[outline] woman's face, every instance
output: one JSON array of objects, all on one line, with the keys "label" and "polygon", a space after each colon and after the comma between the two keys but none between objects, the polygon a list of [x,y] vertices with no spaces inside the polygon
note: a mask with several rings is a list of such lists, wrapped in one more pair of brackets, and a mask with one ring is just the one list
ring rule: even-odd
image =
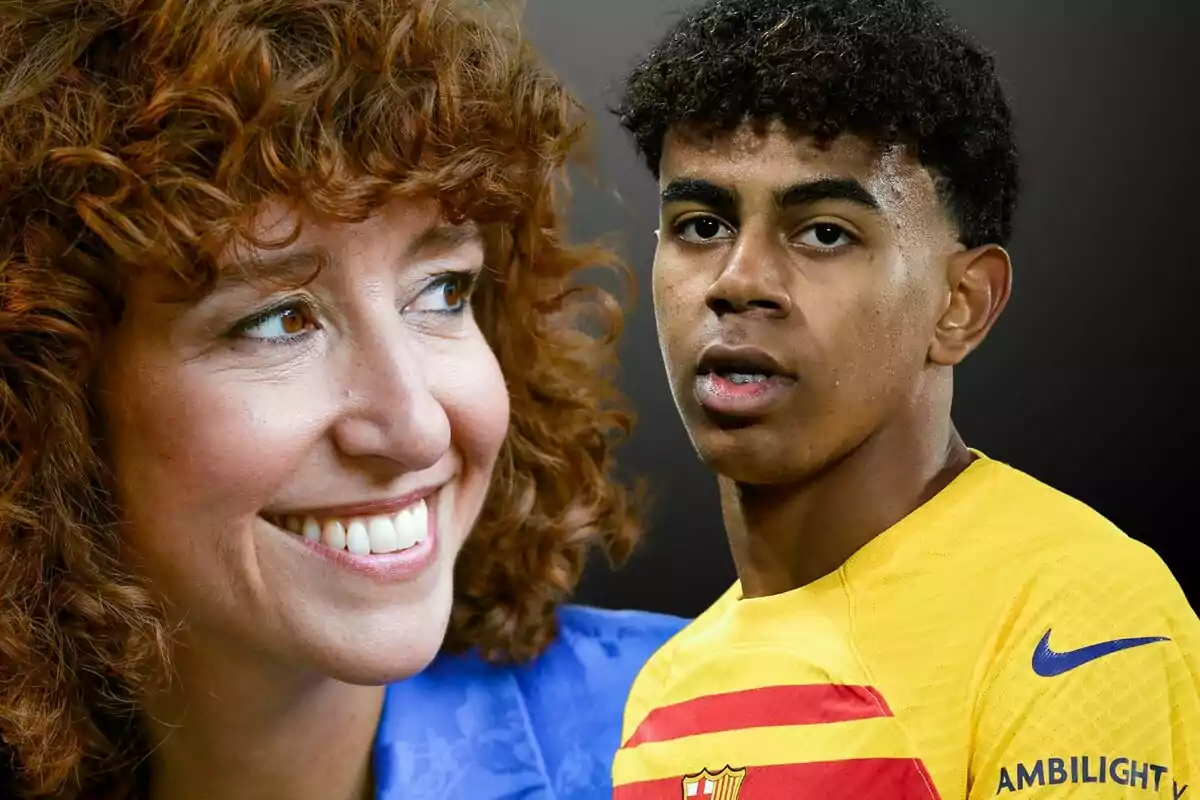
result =
[{"label": "woman's face", "polygon": [[[228,277],[199,302],[179,304],[150,279],[135,288],[110,348],[99,389],[131,564],[149,578],[183,622],[193,643],[257,654],[355,683],[383,683],[417,672],[434,656],[444,637],[452,600],[453,561],[480,511],[508,424],[508,397],[499,366],[470,312],[469,287],[483,264],[483,246],[473,227],[446,227],[432,206],[403,200],[361,224],[326,224],[305,217],[301,238],[283,250],[230,249],[229,259],[245,266],[245,278]],[[273,234],[289,231],[298,218],[280,205],[265,209],[259,227]],[[326,263],[314,281],[297,289],[319,258]]]}]

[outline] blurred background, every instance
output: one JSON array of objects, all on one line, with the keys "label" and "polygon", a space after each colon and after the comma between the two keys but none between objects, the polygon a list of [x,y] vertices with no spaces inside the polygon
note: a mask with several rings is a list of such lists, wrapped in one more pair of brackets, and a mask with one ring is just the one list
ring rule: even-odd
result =
[{"label": "blurred background", "polygon": [[[1197,425],[1190,398],[1200,372],[1196,326],[1200,308],[1200,2],[1188,0],[943,0],[950,13],[995,55],[1016,116],[1023,157],[1024,191],[1011,250],[1015,265],[1014,296],[996,330],[958,374],[955,418],[968,443],[1084,501],[1163,556],[1196,607],[1200,607],[1200,563],[1194,553]],[[597,562],[589,567],[578,600],[607,607],[632,607],[694,616],[735,579],[720,520],[715,482],[695,457],[673,406],[656,342],[649,286],[657,213],[656,186],[608,109],[616,105],[623,75],[694,0],[526,0],[525,32],[597,117],[593,145],[596,177],[575,179],[574,236],[606,236],[636,272],[639,292],[625,332],[622,354],[623,385],[639,411],[639,427],[621,455],[625,470],[647,476],[655,494],[648,537],[632,563],[616,574]]]}]

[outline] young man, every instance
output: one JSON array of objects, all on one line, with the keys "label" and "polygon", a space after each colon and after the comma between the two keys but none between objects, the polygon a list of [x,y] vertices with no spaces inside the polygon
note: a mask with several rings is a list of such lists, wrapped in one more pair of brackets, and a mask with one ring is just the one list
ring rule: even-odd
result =
[{"label": "young man", "polygon": [[740,581],[646,665],[631,691],[614,777],[617,800],[813,798],[1168,798],[1200,795],[1200,622],[1160,558],[1084,505],[966,446],[951,423],[952,369],[981,344],[1010,297],[1011,265],[1006,250],[1018,186],[1011,117],[990,60],[932,4],[919,0],[715,0],[684,19],[630,76],[620,114],[661,186],[661,219],[653,289],[661,343],[675,400],[699,455],[719,476],[725,522]]}]

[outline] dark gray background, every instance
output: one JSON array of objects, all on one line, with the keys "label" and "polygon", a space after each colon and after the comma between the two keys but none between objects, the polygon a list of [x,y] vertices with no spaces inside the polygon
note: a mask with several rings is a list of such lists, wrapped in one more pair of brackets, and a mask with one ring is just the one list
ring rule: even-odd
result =
[{"label": "dark gray background", "polygon": [[[1200,2],[1179,0],[947,0],[945,7],[995,55],[1016,114],[1026,183],[1012,249],[1015,268],[1014,298],[986,345],[959,371],[955,418],[969,443],[1087,502],[1163,555],[1197,607],[1200,591],[1192,540],[1198,529],[1191,502],[1196,474],[1192,459],[1198,428],[1192,395],[1200,362],[1193,325],[1200,291],[1200,200]],[[656,344],[649,280],[657,215],[656,187],[611,115],[623,74],[692,0],[527,0],[524,28],[539,50],[598,117],[593,141],[597,177],[591,184],[577,177],[572,229],[577,238],[612,234],[637,275],[639,292],[622,347],[623,382],[641,417],[632,442],[621,452],[625,469],[648,476],[656,494],[649,535],[633,563],[616,574],[596,563],[588,571],[578,599],[595,604],[695,615],[727,587],[734,575],[722,531],[714,481],[697,461],[674,410]]]}]

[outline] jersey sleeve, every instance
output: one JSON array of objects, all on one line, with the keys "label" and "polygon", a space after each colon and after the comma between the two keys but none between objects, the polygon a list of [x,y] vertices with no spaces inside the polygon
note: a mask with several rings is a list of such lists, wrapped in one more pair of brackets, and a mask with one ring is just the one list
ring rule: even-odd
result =
[{"label": "jersey sleeve", "polygon": [[658,703],[665,683],[669,665],[673,657],[677,642],[673,640],[668,642],[655,653],[644,663],[633,681],[625,701],[622,717],[622,730],[620,742],[622,746],[633,736],[636,730]]},{"label": "jersey sleeve", "polygon": [[969,800],[1015,796],[1025,800],[1055,800],[1059,798],[1200,800],[1200,622],[1165,565],[1152,551],[1131,541],[1116,557],[1104,557],[1060,571],[1066,578],[1045,588],[1032,587],[1014,601],[1012,615],[999,632],[991,663],[983,666],[974,719]]}]

